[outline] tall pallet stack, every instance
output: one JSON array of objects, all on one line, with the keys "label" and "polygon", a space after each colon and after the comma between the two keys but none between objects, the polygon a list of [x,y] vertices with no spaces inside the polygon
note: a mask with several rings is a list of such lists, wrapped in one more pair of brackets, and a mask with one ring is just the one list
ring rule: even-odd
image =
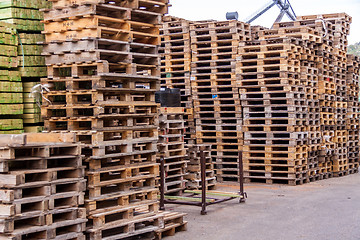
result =
[{"label": "tall pallet stack", "polygon": [[294,185],[306,181],[307,177],[308,127],[307,99],[305,97],[305,84],[300,80],[301,56],[304,52],[299,40],[279,37],[277,30],[267,30],[260,32],[260,41],[250,42],[241,47],[241,59],[238,70],[241,75],[240,88],[244,114],[244,175],[247,182],[285,183]]},{"label": "tall pallet stack", "polygon": [[164,16],[163,23],[160,31],[161,37],[161,47],[158,49],[161,54],[161,87],[170,88],[176,88],[180,89],[181,95],[181,106],[185,108],[185,128],[186,126],[185,139],[186,143],[190,145],[195,144],[195,124],[194,119],[192,95],[190,79],[191,69],[191,56],[190,31],[190,21],[183,19],[170,16]]},{"label": "tall pallet stack", "polygon": [[348,134],[348,158],[349,170],[353,172],[357,172],[359,168],[360,160],[360,154],[359,156],[360,149],[360,145],[359,141],[360,135],[360,131],[359,127],[360,123],[360,116],[359,87],[360,61],[359,57],[352,55],[347,55],[347,80],[346,78],[348,88],[347,89],[347,114],[346,123]]},{"label": "tall pallet stack", "polygon": [[237,21],[227,21],[221,22],[209,21],[191,23],[190,28],[192,56],[191,70],[193,102],[194,102],[194,115],[196,123],[196,140],[198,144],[210,144],[212,147],[212,152],[213,162],[216,163],[218,181],[238,181],[238,153],[242,148],[243,143],[242,132],[242,113],[236,78],[236,60],[238,56],[239,43],[243,41],[250,40],[251,36],[250,31],[250,25]]},{"label": "tall pallet stack", "polygon": [[17,56],[19,62],[17,70],[20,72],[23,85],[24,112],[22,116],[24,123],[24,128],[25,132],[37,132],[41,130],[42,123],[40,105],[36,103],[41,101],[41,96],[38,94],[38,100],[30,96],[31,88],[40,83],[40,78],[46,76],[45,60],[41,55],[42,51],[41,46],[37,45],[37,42],[43,41],[43,36],[40,34],[44,27],[40,20],[43,20],[43,14],[38,10],[47,6],[48,6],[48,2],[44,0],[34,0],[30,1],[22,0],[5,0],[0,2],[0,19],[3,21],[14,24],[17,30],[19,39]]},{"label": "tall pallet stack", "polygon": [[[326,40],[324,35],[318,27],[319,22],[313,25],[308,22],[300,21],[291,22],[277,23],[272,27],[278,31],[284,30],[286,31],[297,30],[300,32],[308,31],[309,33],[313,31],[313,34],[300,34],[294,37],[299,38],[301,35],[306,45],[305,47],[303,43],[303,52],[301,56],[300,67],[300,80],[305,92],[304,98],[307,106],[305,109],[308,117],[306,124],[306,130],[308,134],[307,167],[307,172],[303,182],[313,181],[327,178],[332,176],[331,165],[331,156],[327,152],[326,147],[322,145],[323,139],[322,132],[324,128],[321,127],[321,110],[327,110],[324,102],[326,99],[324,94],[328,93],[324,86],[328,78],[328,71],[321,67],[322,64],[329,61],[328,57],[333,50],[329,48],[323,48],[322,43]],[[329,33],[328,36],[332,36],[334,35]]]},{"label": "tall pallet stack", "polygon": [[245,175],[247,182],[285,183],[293,185],[356,172],[358,167],[358,158],[354,157],[358,150],[358,132],[352,130],[358,128],[358,121],[349,119],[358,115],[358,91],[357,62],[346,58],[347,40],[351,18],[345,14],[331,14],[327,15],[299,17],[297,21],[278,23],[274,25],[272,30],[263,30],[259,32],[259,40],[246,43],[241,49],[241,59],[238,63],[240,76],[239,84],[244,108],[244,130],[245,142],[244,147]]},{"label": "tall pallet stack", "polygon": [[6,239],[84,239],[84,232],[86,225],[86,213],[85,208],[79,208],[84,202],[85,180],[82,164],[80,144],[74,143],[75,138],[71,135],[47,134],[26,135],[6,135],[0,137],[0,159],[1,163],[0,176],[1,180],[0,187],[1,198],[0,237]]},{"label": "tall pallet stack", "polygon": [[159,26],[162,15],[167,12],[168,0],[149,1],[145,0],[126,1],[78,0],[52,0],[54,9],[45,10],[45,26],[46,44],[44,48],[49,76],[41,82],[52,85],[51,90],[45,97],[49,99],[42,108],[45,121],[45,128],[49,131],[71,131],[77,133],[77,139],[85,144],[83,151],[85,159],[88,182],[85,203],[89,220],[86,233],[89,239],[126,239],[130,237],[144,238],[151,237],[162,224],[162,216],[158,212],[157,188],[156,181],[159,172],[156,158],[158,135],[158,107],[155,101],[155,93],[160,87],[160,59],[158,53],[158,45],[160,45]]},{"label": "tall pallet stack", "polygon": [[[323,37],[323,41],[319,47],[319,51],[322,55],[322,61],[319,68],[323,69],[319,82],[323,90],[320,98],[321,110],[321,119],[323,138],[323,145],[327,152],[325,159],[330,159],[331,163],[331,172],[336,176],[341,176],[349,174],[348,149],[348,133],[346,123],[348,104],[348,99],[347,90],[351,87],[347,83],[347,36],[350,30],[351,17],[343,13],[338,14],[334,14],[314,15],[298,17],[298,21],[310,26],[320,32]],[[321,28],[319,27],[320,23],[324,26]]]},{"label": "tall pallet stack", "polygon": [[0,134],[10,134],[21,133],[23,130],[23,121],[20,116],[23,112],[23,102],[21,77],[16,68],[18,66],[17,51],[18,40],[15,27],[11,24],[0,22],[0,98]]},{"label": "tall pallet stack", "polygon": [[158,154],[158,159],[162,157],[164,159],[165,173],[165,194],[177,195],[181,195],[183,190],[186,188],[186,180],[185,178],[187,165],[187,161],[185,160],[186,152],[184,138],[184,108],[180,107],[161,107],[159,115],[159,131]]}]

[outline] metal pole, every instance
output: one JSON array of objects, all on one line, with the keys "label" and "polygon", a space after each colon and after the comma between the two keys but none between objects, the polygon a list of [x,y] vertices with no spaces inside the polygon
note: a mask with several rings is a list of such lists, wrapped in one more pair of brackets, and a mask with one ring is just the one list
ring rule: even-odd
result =
[{"label": "metal pole", "polygon": [[243,202],[247,201],[246,200],[247,195],[245,191],[244,190],[244,179],[243,170],[243,166],[242,151],[239,151],[239,175],[240,191],[240,196],[243,198],[240,198],[240,203]]},{"label": "metal pole", "polygon": [[164,161],[164,157],[160,157],[160,210],[165,210],[165,177],[165,170]]},{"label": "metal pole", "polygon": [[205,157],[204,152],[202,149],[200,152],[200,157],[201,173],[201,177],[202,195],[202,202],[201,207],[202,205],[201,215],[206,215],[206,189],[206,161]]}]

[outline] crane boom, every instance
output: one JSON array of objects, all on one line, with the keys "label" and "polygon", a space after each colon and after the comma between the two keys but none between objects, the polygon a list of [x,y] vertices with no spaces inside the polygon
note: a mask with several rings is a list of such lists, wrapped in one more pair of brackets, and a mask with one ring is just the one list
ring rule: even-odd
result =
[{"label": "crane boom", "polygon": [[276,3],[277,2],[273,0],[273,1],[270,2],[257,11],[246,19],[245,18],[245,22],[250,23],[257,19],[259,17],[273,7]]},{"label": "crane boom", "polygon": [[[290,0],[272,0],[264,6],[254,13],[244,20],[246,21],[244,22],[251,23],[254,21],[269,10],[274,6],[276,5],[280,8],[280,13],[277,18],[275,22],[280,22],[284,16],[286,14],[291,20],[295,21],[296,19],[296,15],[289,1]],[[227,14],[227,18],[228,20],[237,19],[238,15],[237,12],[228,12]]]}]

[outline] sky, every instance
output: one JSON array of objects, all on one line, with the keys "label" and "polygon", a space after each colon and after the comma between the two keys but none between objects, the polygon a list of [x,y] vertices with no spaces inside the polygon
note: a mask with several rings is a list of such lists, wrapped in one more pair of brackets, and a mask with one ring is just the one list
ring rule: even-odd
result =
[{"label": "sky", "polygon": [[[189,20],[207,20],[211,19],[218,20],[226,20],[226,12],[238,11],[239,15],[239,20],[242,21],[273,0],[189,0],[171,0],[172,7],[170,8],[169,13],[171,15]],[[344,12],[350,15],[353,21],[351,25],[350,36],[348,37],[349,45],[360,41],[360,0],[289,0],[297,16],[330,13],[339,13]],[[280,12],[279,7],[275,6],[253,23],[253,25],[261,25],[266,27],[270,27]],[[282,21],[289,21],[285,16]]]}]

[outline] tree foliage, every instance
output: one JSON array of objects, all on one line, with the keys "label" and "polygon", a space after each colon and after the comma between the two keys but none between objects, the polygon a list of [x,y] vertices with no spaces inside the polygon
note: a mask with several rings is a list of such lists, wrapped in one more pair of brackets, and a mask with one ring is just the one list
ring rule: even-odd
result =
[{"label": "tree foliage", "polygon": [[348,54],[353,54],[359,56],[360,56],[360,42],[353,44],[348,46]]}]

